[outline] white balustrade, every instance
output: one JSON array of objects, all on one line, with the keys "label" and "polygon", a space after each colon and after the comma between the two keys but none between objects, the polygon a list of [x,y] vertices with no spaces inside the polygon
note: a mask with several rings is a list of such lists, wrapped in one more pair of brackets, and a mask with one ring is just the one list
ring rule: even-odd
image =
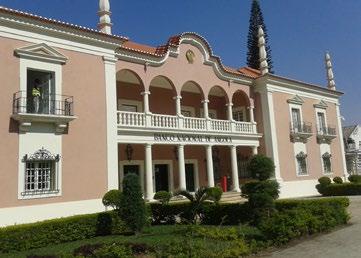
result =
[{"label": "white balustrade", "polygon": [[118,125],[123,126],[127,126],[144,127],[145,125],[145,115],[144,113],[132,112],[128,112],[118,111],[117,114],[117,119]]},{"label": "white balustrade", "polygon": [[151,113],[147,114],[143,113],[133,112],[117,111],[117,120],[118,126],[123,127],[128,127],[159,128],[180,130],[199,131],[223,132],[244,133],[257,133],[255,128],[254,123],[248,122],[242,122],[225,120],[207,119],[203,118],[185,117],[174,116],[170,115],[154,114]]},{"label": "white balustrade", "polygon": [[211,129],[214,131],[231,131],[231,122],[228,120],[220,120],[212,119],[211,122]]},{"label": "white balustrade", "polygon": [[208,121],[204,118],[185,117],[184,117],[184,127],[185,129],[196,130],[206,130],[206,121]]},{"label": "white balustrade", "polygon": [[234,122],[235,126],[235,132],[248,133],[254,133],[253,130],[253,124],[249,122],[240,122],[236,121]]},{"label": "white balustrade", "polygon": [[151,122],[151,126],[153,127],[166,128],[178,128],[178,118],[177,116],[165,115],[156,114],[152,114]]}]

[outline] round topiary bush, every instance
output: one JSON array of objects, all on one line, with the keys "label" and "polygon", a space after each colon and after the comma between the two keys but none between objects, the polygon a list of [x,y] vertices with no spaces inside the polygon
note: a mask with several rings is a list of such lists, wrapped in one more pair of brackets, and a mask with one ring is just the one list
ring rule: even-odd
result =
[{"label": "round topiary bush", "polygon": [[169,192],[165,191],[159,191],[157,192],[156,192],[153,198],[156,200],[157,200],[163,204],[164,206],[164,204],[168,204],[172,196],[173,195]]},{"label": "round topiary bush", "polygon": [[361,183],[361,175],[350,175],[348,178],[350,182],[355,183]]},{"label": "round topiary bush", "polygon": [[122,193],[120,190],[114,189],[109,191],[103,196],[102,201],[103,205],[107,207],[111,207],[112,208],[118,210],[120,206],[120,204]]},{"label": "round topiary bush", "polygon": [[342,178],[337,176],[333,178],[333,182],[337,184],[342,184],[343,182]]},{"label": "round topiary bush", "polygon": [[139,178],[136,174],[130,173],[124,177],[123,182],[123,192],[122,196],[119,210],[121,219],[125,222],[126,226],[134,233],[141,232],[143,228],[146,224],[146,209],[144,200],[143,200],[141,187],[139,182]]},{"label": "round topiary bush", "polygon": [[250,171],[252,178],[262,181],[266,180],[270,178],[274,175],[275,167],[273,160],[263,155],[256,155],[252,157],[248,166],[248,170]]},{"label": "round topiary bush", "polygon": [[222,196],[223,192],[223,190],[219,187],[210,187],[207,189],[207,193],[209,197],[209,199],[217,203],[219,202]]},{"label": "round topiary bush", "polygon": [[322,178],[321,176],[318,180],[319,183],[324,186],[331,184],[332,181],[331,180],[329,177],[323,176]]}]

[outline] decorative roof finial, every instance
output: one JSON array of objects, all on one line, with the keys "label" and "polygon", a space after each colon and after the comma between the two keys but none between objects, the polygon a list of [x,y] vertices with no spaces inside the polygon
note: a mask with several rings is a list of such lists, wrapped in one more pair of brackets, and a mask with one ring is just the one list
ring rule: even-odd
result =
[{"label": "decorative roof finial", "polygon": [[99,7],[98,16],[100,17],[98,25],[98,29],[102,32],[107,34],[111,34],[111,29],[112,25],[110,17],[111,14],[110,9],[110,5],[109,0],[99,0]]},{"label": "decorative roof finial", "polygon": [[327,52],[326,51],[325,60],[326,69],[327,73],[328,89],[332,90],[336,90],[336,85],[334,80],[334,76],[332,68],[331,58],[329,53]]},{"label": "decorative roof finial", "polygon": [[265,44],[264,32],[261,26],[259,26],[258,31],[258,38],[259,56],[260,66],[261,74],[263,75],[269,73],[269,68],[267,60],[267,55],[266,51]]}]

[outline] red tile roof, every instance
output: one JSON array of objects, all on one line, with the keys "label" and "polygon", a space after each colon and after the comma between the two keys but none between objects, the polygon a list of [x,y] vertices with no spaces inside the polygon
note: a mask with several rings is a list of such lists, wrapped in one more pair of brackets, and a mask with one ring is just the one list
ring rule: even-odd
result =
[{"label": "red tile roof", "polygon": [[127,40],[128,38],[123,36],[113,35],[107,34],[100,31],[89,28],[82,26],[76,25],[69,23],[37,15],[4,7],[5,6],[0,6],[0,12],[23,17],[28,18],[29,18],[43,22],[52,25],[56,25],[71,29],[73,29],[97,35],[103,36],[114,39]]}]

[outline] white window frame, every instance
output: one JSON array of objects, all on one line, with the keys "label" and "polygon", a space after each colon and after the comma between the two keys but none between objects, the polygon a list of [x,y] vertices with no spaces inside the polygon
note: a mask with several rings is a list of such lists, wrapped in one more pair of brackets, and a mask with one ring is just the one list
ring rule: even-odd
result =
[{"label": "white window frame", "polygon": [[122,104],[123,105],[136,106],[138,111],[137,112],[137,113],[141,113],[144,112],[143,107],[143,103],[140,101],[134,100],[122,99],[118,99],[118,111],[122,110],[121,109]]},{"label": "white window frame", "polygon": [[315,108],[316,123],[317,127],[317,134],[321,134],[324,133],[320,131],[320,125],[318,117],[318,113],[323,113],[325,121],[325,125],[326,129],[328,127],[327,114],[326,110],[325,109]]},{"label": "white window frame", "polygon": [[300,122],[302,127],[303,123],[303,119],[302,110],[302,105],[300,104],[289,104],[289,109],[290,119],[290,123],[292,127],[292,130],[294,130],[293,118],[292,113],[292,109],[298,109],[300,114]]},{"label": "white window frame", "polygon": [[303,152],[306,155],[305,160],[305,166],[306,172],[307,173],[303,174],[298,173],[300,172],[298,168],[299,168],[299,160],[297,156],[302,153],[300,151],[298,154],[297,153],[295,157],[296,161],[296,170],[297,176],[301,177],[304,176],[309,176],[309,170],[307,157],[307,153]]},{"label": "white window frame", "polygon": [[[332,162],[332,155],[328,152],[326,152],[322,154],[321,157],[323,174],[326,175],[331,175],[333,174],[333,170],[332,167],[333,169]],[[330,161],[330,167],[331,171],[327,173],[326,174],[324,163],[324,156],[327,153],[331,156],[329,157]]]}]

